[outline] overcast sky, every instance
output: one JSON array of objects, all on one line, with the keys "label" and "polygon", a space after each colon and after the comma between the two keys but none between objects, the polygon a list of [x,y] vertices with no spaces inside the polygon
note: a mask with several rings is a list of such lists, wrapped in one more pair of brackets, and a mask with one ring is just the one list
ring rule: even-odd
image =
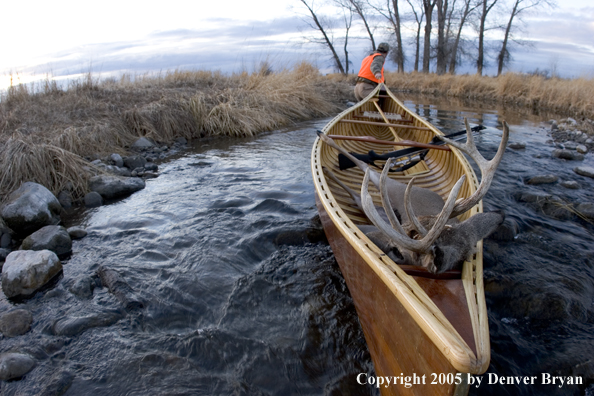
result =
[{"label": "overcast sky", "polygon": [[[105,77],[126,72],[135,74],[181,69],[204,69],[231,72],[255,69],[261,61],[267,61],[277,68],[290,65],[298,59],[310,60],[324,71],[331,71],[328,53],[313,44],[303,44],[303,37],[308,34],[303,18],[306,11],[298,0],[227,0],[222,2],[198,0],[169,0],[165,1],[109,0],[93,3],[70,0],[21,0],[3,2],[0,35],[3,39],[0,60],[0,90],[9,85],[11,73],[14,84],[44,78],[48,74],[57,79],[69,77],[91,70],[95,76]],[[518,36],[535,45],[514,48],[510,71],[553,70],[565,77],[594,77],[594,0],[560,0],[557,9],[543,11],[525,18],[525,28]],[[369,46],[368,41],[353,38],[350,56],[357,69]],[[469,63],[462,71],[472,73],[476,70]],[[381,41],[380,31],[375,33]],[[387,69],[395,68],[388,63]]]}]

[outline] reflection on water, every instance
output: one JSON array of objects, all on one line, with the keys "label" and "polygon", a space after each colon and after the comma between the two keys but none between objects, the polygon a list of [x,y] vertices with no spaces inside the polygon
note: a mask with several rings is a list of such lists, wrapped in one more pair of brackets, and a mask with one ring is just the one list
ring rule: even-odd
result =
[{"label": "reflection on water", "polygon": [[[323,120],[254,138],[203,141],[191,151],[161,165],[161,176],[148,182],[146,189],[116,203],[80,213],[69,220],[86,226],[90,235],[74,244],[74,255],[65,265],[63,278],[52,290],[39,294],[25,305],[34,315],[33,330],[23,337],[2,340],[0,351],[26,350],[40,362],[24,379],[1,384],[2,395],[35,394],[47,388],[71,395],[113,395],[184,394],[200,395],[377,394],[377,390],[356,384],[356,374],[374,372],[352,301],[329,247],[322,244],[279,244],[279,235],[305,230],[316,213],[309,161],[315,131],[329,120]],[[582,221],[556,221],[516,201],[513,194],[526,188],[522,179],[535,174],[554,173],[567,180],[578,180],[584,188],[576,191],[553,185],[537,188],[576,201],[592,201],[592,182],[572,173],[573,164],[550,159],[551,146],[537,123],[549,117],[508,115],[505,109],[494,111],[461,104],[437,103],[411,98],[405,103],[447,133],[462,129],[462,116],[488,127],[476,140],[485,156],[495,154],[500,137],[501,122],[505,117],[511,125],[511,140],[527,141],[526,151],[508,150],[485,203],[486,209],[502,209],[519,224],[521,233],[515,242],[485,242],[485,274],[492,343],[492,362],[488,372],[504,375],[535,375],[544,371],[556,375],[583,375],[594,381],[594,314],[593,227]],[[143,310],[125,313],[107,289],[95,288],[92,300],[76,297],[69,290],[78,279],[90,277],[101,264],[118,271],[146,304]],[[50,327],[56,318],[99,315],[118,311],[123,318],[111,326],[90,328],[73,337],[54,336]],[[483,385],[470,394],[584,394],[586,388]]]}]

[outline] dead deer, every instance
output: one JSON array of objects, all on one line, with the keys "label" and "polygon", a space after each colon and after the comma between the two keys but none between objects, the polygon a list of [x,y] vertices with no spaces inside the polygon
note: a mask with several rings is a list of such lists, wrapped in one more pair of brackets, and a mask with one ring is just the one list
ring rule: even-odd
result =
[{"label": "dead deer", "polygon": [[[467,142],[463,144],[443,138],[445,142],[467,154],[478,164],[481,171],[481,183],[475,192],[468,198],[456,201],[459,192],[466,177],[461,177],[452,189],[445,203],[440,195],[430,190],[414,186],[415,177],[406,185],[387,177],[391,159],[385,164],[383,172],[379,174],[363,162],[355,158],[329,138],[320,133],[320,139],[352,160],[365,174],[361,188],[360,197],[351,190],[347,190],[375,227],[371,226],[363,226],[362,231],[398,264],[421,265],[434,273],[440,273],[458,266],[475,252],[476,243],[491,234],[504,220],[504,215],[500,212],[479,213],[460,223],[456,217],[472,208],[483,198],[490,186],[497,167],[501,160],[509,137],[509,128],[504,121],[502,138],[498,151],[492,160],[488,161],[477,151],[467,119],[465,121],[467,136]],[[383,208],[376,208],[368,191],[368,184],[370,179],[379,190]]]}]

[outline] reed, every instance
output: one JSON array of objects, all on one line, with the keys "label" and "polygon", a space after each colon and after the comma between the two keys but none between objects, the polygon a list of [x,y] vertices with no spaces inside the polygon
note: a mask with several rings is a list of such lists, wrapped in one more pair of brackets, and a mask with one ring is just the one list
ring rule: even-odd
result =
[{"label": "reed", "polygon": [[86,184],[91,172],[85,171],[89,163],[83,159],[115,153],[126,154],[128,148],[138,137],[145,136],[164,144],[170,143],[180,136],[189,140],[215,135],[252,136],[260,132],[273,130],[300,120],[328,116],[337,112],[351,93],[348,85],[335,83],[322,76],[316,68],[305,62],[292,68],[273,72],[268,68],[261,68],[255,72],[226,75],[219,72],[175,70],[155,75],[125,75],[118,79],[111,78],[101,81],[90,73],[62,88],[49,78],[37,85],[13,85],[0,97],[0,201],[26,181],[34,181],[44,185],[55,194],[70,185],[74,198],[79,198],[87,191]]},{"label": "reed", "polygon": [[594,119],[594,79],[581,78],[575,79],[548,78],[538,75],[507,73],[497,77],[493,77],[473,75],[443,75],[416,73],[386,73],[387,84],[396,90],[426,94],[465,98],[470,98],[483,101],[492,101],[515,106],[548,110],[556,113],[574,117]]}]

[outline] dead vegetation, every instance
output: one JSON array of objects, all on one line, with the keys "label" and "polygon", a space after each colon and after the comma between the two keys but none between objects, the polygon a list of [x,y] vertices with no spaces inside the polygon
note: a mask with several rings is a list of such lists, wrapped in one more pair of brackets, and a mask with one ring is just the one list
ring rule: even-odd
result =
[{"label": "dead vegetation", "polygon": [[114,153],[126,154],[127,148],[139,137],[144,136],[163,143],[169,143],[180,137],[190,140],[202,137],[219,135],[252,136],[260,132],[273,130],[297,121],[330,115],[338,111],[351,89],[344,84],[337,84],[321,76],[316,68],[303,62],[290,70],[224,75],[218,72],[177,70],[158,75],[131,76],[126,75],[119,79],[97,80],[90,74],[62,89],[52,79],[37,85],[14,85],[1,96],[0,106],[0,196],[2,200],[25,181],[33,181],[42,184],[55,194],[67,187],[79,198],[86,190],[87,179],[90,175],[85,157],[104,156]]},{"label": "dead vegetation", "polygon": [[538,75],[507,73],[497,77],[490,77],[474,75],[445,75],[414,73],[386,73],[387,84],[396,92],[400,90],[417,93],[462,98],[468,98],[480,101],[489,101],[526,108],[537,108],[572,117],[594,119],[594,79],[579,78],[575,79],[548,78]]}]

